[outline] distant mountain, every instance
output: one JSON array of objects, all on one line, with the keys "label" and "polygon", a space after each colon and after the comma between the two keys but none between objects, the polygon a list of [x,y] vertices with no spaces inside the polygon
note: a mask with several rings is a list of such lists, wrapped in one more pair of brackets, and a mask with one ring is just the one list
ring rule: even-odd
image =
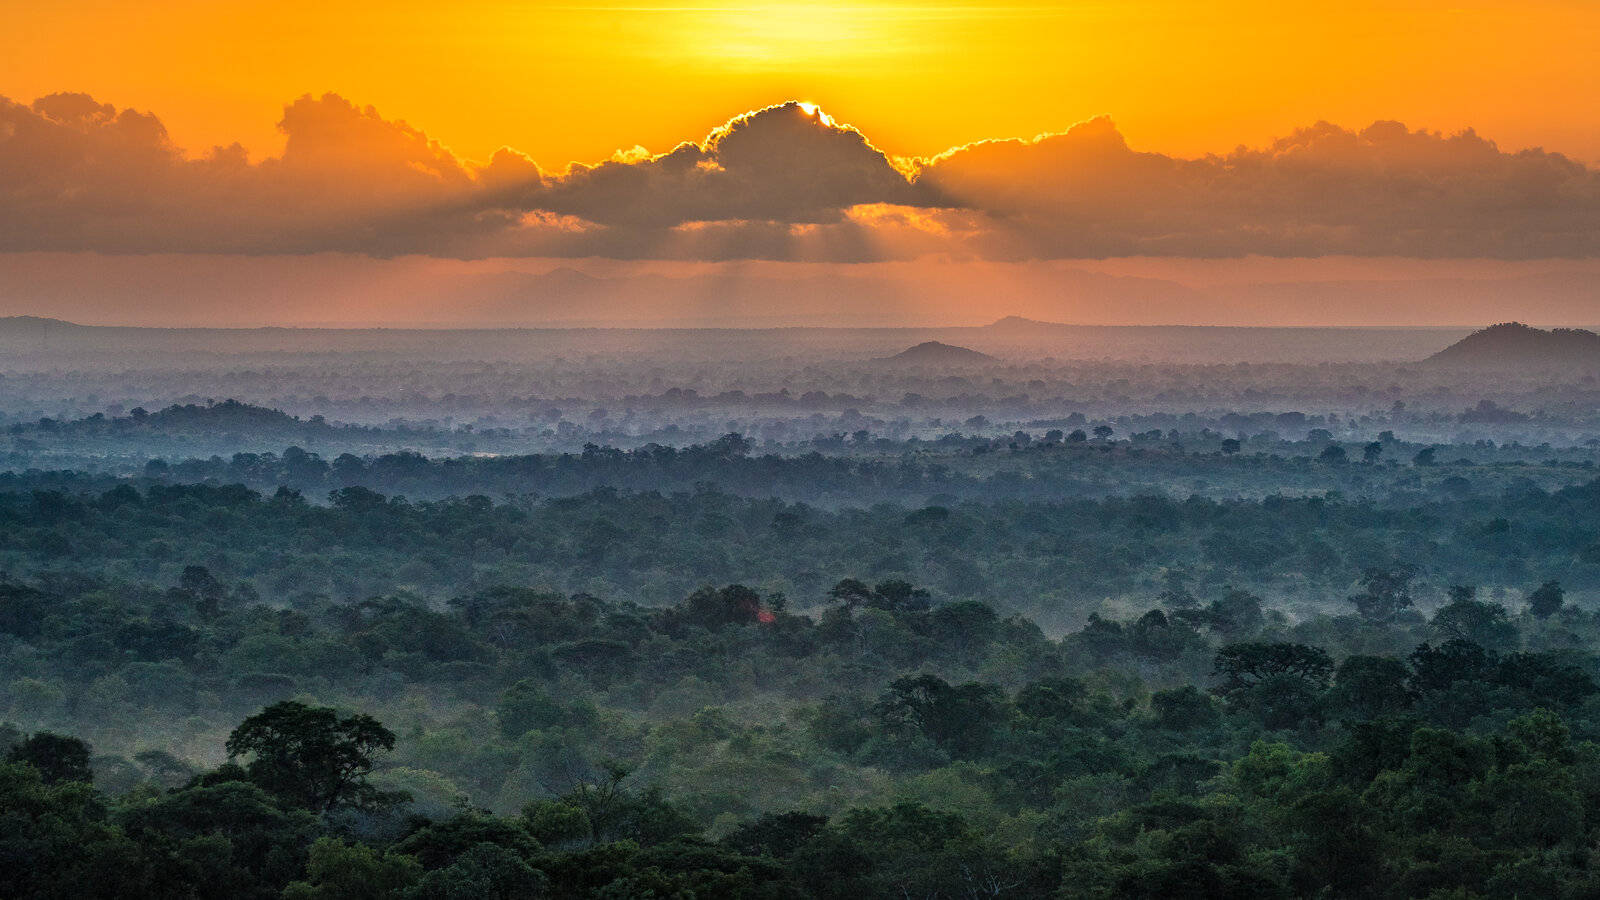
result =
[{"label": "distant mountain", "polygon": [[885,359],[889,362],[924,364],[968,364],[994,362],[996,358],[987,354],[967,348],[943,343],[938,341],[926,341]]},{"label": "distant mountain", "polygon": [[1563,328],[1543,330],[1515,322],[1494,325],[1473,333],[1425,360],[1432,363],[1493,367],[1600,367],[1600,335],[1588,330]]},{"label": "distant mountain", "polygon": [[47,331],[80,330],[90,327],[59,319],[26,315],[0,317],[0,335],[29,335]]},{"label": "distant mountain", "polygon": [[1017,315],[1009,315],[982,327],[991,331],[1033,331],[1041,329],[1055,329],[1069,328],[1074,327],[1060,323],[1042,321]]}]

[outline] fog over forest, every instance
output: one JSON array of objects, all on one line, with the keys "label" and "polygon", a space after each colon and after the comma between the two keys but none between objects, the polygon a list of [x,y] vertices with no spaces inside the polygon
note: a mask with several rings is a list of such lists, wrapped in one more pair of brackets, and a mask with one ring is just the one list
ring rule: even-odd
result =
[{"label": "fog over forest", "polygon": [[1573,329],[1085,327],[1011,318],[969,328],[351,330],[102,328],[24,316],[0,323],[0,896],[163,897],[1370,897],[1593,896],[1600,876],[1600,335]]}]

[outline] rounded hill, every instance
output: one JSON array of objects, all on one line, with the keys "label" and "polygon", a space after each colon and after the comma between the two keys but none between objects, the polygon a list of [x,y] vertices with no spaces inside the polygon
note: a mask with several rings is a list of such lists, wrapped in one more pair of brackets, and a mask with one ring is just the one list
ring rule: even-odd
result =
[{"label": "rounded hill", "polygon": [[996,361],[994,357],[972,349],[931,340],[917,345],[885,359],[885,361],[899,363],[941,365],[986,363]]},{"label": "rounded hill", "polygon": [[1516,322],[1499,324],[1477,331],[1428,358],[1427,362],[1434,363],[1489,367],[1510,366],[1532,366],[1541,367],[1574,366],[1592,367],[1600,364],[1600,335],[1588,330],[1571,328],[1540,329]]}]

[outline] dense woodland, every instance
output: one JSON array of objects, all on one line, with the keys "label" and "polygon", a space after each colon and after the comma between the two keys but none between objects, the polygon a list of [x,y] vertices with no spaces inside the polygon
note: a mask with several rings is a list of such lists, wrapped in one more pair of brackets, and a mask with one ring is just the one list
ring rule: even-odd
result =
[{"label": "dense woodland", "polygon": [[406,596],[270,607],[193,566],[168,588],[65,575],[4,586],[0,618],[9,649],[11,711],[42,726],[12,733],[0,781],[6,819],[0,850],[7,896],[776,896],[1432,896],[1590,896],[1600,885],[1592,857],[1600,806],[1600,690],[1592,676],[1600,616],[1569,605],[1558,581],[1530,585],[1514,613],[1460,585],[1431,617],[1414,609],[1412,568],[1368,569],[1344,612],[1291,623],[1244,590],[1203,602],[1176,585],[1145,613],[1122,620],[1096,618],[1059,640],[977,601],[940,602],[910,582],[839,580],[817,617],[791,614],[784,598],[736,585],[700,590],[665,609],[505,587],[464,595],[437,609]]},{"label": "dense woodland", "polygon": [[296,491],[154,482],[90,490],[94,477],[15,476],[0,501],[9,578],[0,589],[0,636],[9,720],[4,859],[51,859],[51,866],[10,867],[6,895],[285,896],[923,896],[1426,896],[1436,891],[1586,896],[1600,799],[1600,707],[1595,680],[1600,614],[1566,597],[1596,590],[1599,482],[1547,492],[1527,483],[1493,496],[1447,490],[1388,504],[1317,498],[1224,501],[1151,497],[825,510],[705,489],[669,494],[602,489],[562,498],[496,504],[484,497],[412,503],[353,485],[313,503]]},{"label": "dense woodland", "polygon": [[[1596,897],[1600,889],[1600,490],[1590,376],[1466,378],[1417,367],[1000,363],[961,374],[888,372],[863,364],[592,357],[484,365],[328,354],[308,362],[199,358],[194,369],[126,370],[116,396],[117,372],[88,366],[0,378],[6,431],[0,453],[0,897],[367,898]],[[270,385],[222,404],[177,391]],[[777,388],[786,370],[816,390]]]},{"label": "dense woodland", "polygon": [[[1514,468],[1442,476],[1424,467],[1428,481],[1409,493],[1396,488],[1384,502],[1330,495],[1222,500],[1141,495],[1095,499],[960,501],[909,507],[886,503],[829,510],[797,502],[739,496],[709,482],[669,493],[598,488],[567,496],[494,501],[481,495],[417,503],[355,484],[315,498],[284,485],[269,494],[243,486],[151,482],[138,486],[107,478],[56,473],[0,476],[0,565],[18,578],[84,575],[137,582],[172,583],[188,565],[203,565],[230,588],[280,604],[327,598],[346,603],[400,590],[439,602],[470,591],[513,585],[667,605],[706,584],[748,582],[810,608],[840,575],[925,583],[944,600],[977,600],[1034,618],[1053,631],[1081,624],[1091,612],[1126,613],[1178,580],[1205,594],[1237,585],[1270,597],[1273,607],[1298,616],[1335,607],[1364,569],[1404,562],[1418,566],[1424,601],[1441,602],[1450,583],[1477,583],[1497,598],[1536,579],[1553,577],[1586,594],[1600,586],[1600,479],[1547,492]],[[846,484],[865,467],[823,461],[771,461],[770,470],[815,471]],[[886,466],[866,468],[865,479],[917,476]],[[720,467],[737,479],[742,465]]]}]

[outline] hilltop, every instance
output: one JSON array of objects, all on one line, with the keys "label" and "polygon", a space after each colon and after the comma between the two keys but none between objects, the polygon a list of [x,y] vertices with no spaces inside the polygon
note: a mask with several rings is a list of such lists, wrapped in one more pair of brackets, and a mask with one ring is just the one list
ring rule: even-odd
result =
[{"label": "hilltop", "polygon": [[994,362],[996,357],[968,348],[930,340],[914,346],[885,359],[890,362],[924,364],[968,364]]},{"label": "hilltop", "polygon": [[55,318],[26,315],[0,316],[0,335],[11,334],[33,334],[44,331],[75,330],[85,329],[87,326]]},{"label": "hilltop", "polygon": [[1428,358],[1425,362],[1480,366],[1600,366],[1600,334],[1584,329],[1561,328],[1544,330],[1513,321],[1494,325],[1475,332]]}]

